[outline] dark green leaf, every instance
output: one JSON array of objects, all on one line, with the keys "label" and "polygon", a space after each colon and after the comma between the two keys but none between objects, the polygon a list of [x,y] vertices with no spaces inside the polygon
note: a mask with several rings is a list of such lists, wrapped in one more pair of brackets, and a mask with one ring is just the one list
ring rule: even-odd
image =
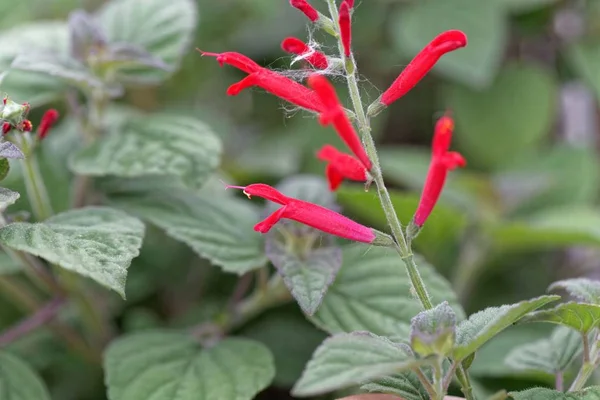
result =
[{"label": "dark green leaf", "polygon": [[497,3],[499,6],[504,7],[510,11],[519,12],[527,12],[546,6],[550,5],[557,2],[557,0],[492,0],[492,2]]},{"label": "dark green leaf", "polygon": [[112,342],[105,354],[104,364],[109,400],[146,400],[153,398],[164,400],[250,400],[259,392],[269,385],[275,373],[272,356],[267,348],[262,344],[246,339],[229,338],[220,342],[213,347],[204,349],[188,335],[170,331],[153,331],[125,336]]},{"label": "dark green leaf", "polygon": [[[349,332],[360,330],[367,330],[376,334],[391,336],[408,333],[411,318],[421,311],[422,307],[412,294],[411,284],[406,272],[395,251],[391,249],[374,247],[357,244],[343,248],[343,262],[342,267],[335,281],[330,287],[321,306],[311,320],[330,333]],[[458,319],[464,319],[464,312],[448,282],[440,275],[421,257],[417,257],[416,262],[420,273],[435,304],[444,300],[448,301],[457,315]]]},{"label": "dark green leaf", "polygon": [[482,88],[490,85],[500,65],[507,37],[507,29],[501,8],[489,1],[467,0],[440,1],[432,0],[423,0],[401,9],[394,20],[392,36],[398,49],[408,56],[412,57],[423,48],[436,36],[443,31],[453,29],[460,29],[467,34],[469,42],[467,46],[443,57],[433,69],[452,79],[475,88]]},{"label": "dark green leaf", "polygon": [[10,170],[10,164],[8,160],[9,159],[1,158],[0,159],[0,181],[5,179],[7,176]]},{"label": "dark green leaf", "polygon": [[43,382],[39,376],[23,361],[16,357],[6,352],[0,352],[0,391],[3,399],[10,400],[50,400],[50,395]]},{"label": "dark green leaf", "polygon": [[558,324],[570,327],[584,334],[588,334],[591,330],[600,326],[600,305],[570,302],[561,304],[551,309],[533,312],[523,318],[522,322],[546,322]]},{"label": "dark green leaf", "polygon": [[43,258],[62,267],[93,279],[100,284],[118,292],[124,299],[127,271],[132,259],[138,255],[144,233],[144,226],[141,221],[117,210],[103,207],[89,207],[70,211],[56,215],[41,223],[13,223],[0,229],[0,243],[16,250],[27,252]]},{"label": "dark green leaf", "polygon": [[419,366],[422,362],[416,360],[407,347],[392,342],[386,338],[366,332],[341,333],[325,340],[321,346],[315,351],[302,376],[292,391],[295,396],[310,396],[324,393],[364,382],[371,379]]},{"label": "dark green leaf", "polygon": [[547,304],[560,298],[559,296],[543,296],[530,300],[524,301],[514,304],[487,308],[470,316],[467,320],[463,321],[458,325],[456,335],[456,345],[453,351],[453,357],[458,360],[462,360],[479,349],[482,345],[502,331],[525,316],[528,313]]},{"label": "dark green leaf", "polygon": [[121,177],[136,177],[153,175],[174,177],[180,179],[187,185],[193,188],[198,188],[203,185],[219,164],[221,152],[221,142],[205,124],[193,118],[161,114],[132,117],[121,129],[120,127],[107,136],[75,154],[70,161],[71,168],[79,174],[100,176],[113,175]]}]

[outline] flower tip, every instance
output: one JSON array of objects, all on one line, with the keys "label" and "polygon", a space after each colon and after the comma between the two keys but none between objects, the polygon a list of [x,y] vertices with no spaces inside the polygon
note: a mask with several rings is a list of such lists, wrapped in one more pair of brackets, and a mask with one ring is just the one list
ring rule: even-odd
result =
[{"label": "flower tip", "polygon": [[465,33],[459,30],[450,30],[442,33],[437,36],[431,43],[432,47],[443,53],[453,51],[466,46],[468,42],[467,37]]},{"label": "flower tip", "polygon": [[281,48],[286,52],[294,54],[302,54],[308,50],[306,44],[299,39],[292,37],[288,37],[283,40],[281,44]]}]

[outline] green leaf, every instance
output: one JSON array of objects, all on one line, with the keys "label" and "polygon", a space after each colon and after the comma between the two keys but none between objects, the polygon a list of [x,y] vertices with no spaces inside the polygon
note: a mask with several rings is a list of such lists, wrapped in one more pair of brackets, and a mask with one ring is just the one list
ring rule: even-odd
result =
[{"label": "green leaf", "polygon": [[294,396],[312,396],[358,384],[368,380],[418,366],[421,362],[415,359],[407,347],[393,342],[386,338],[366,332],[341,333],[325,340],[319,348],[315,351],[302,376],[291,391]]},{"label": "green leaf", "polygon": [[552,4],[558,1],[556,0],[492,0],[493,3],[497,3],[499,6],[504,7],[509,11],[518,12],[518,13],[525,12],[529,12]]},{"label": "green leaf", "polygon": [[104,207],[88,207],[58,214],[41,223],[13,223],[0,229],[0,243],[16,250],[27,252],[43,258],[64,268],[91,278],[102,285],[115,291],[125,298],[125,284],[128,268],[132,259],[138,255],[144,233],[144,226],[141,221],[120,211]]},{"label": "green leaf", "polygon": [[585,41],[572,44],[567,50],[566,55],[579,77],[583,79],[595,92],[597,99],[600,99],[600,76],[598,76],[597,72],[600,67],[600,44],[596,41]]},{"label": "green leaf", "polygon": [[188,335],[171,331],[154,331],[124,336],[111,343],[105,354],[104,364],[109,400],[144,400],[152,398],[166,400],[250,400],[259,392],[268,386],[274,375],[273,357],[264,345],[247,339],[229,338],[218,343],[213,347],[204,349]]},{"label": "green leaf", "polygon": [[196,253],[229,272],[240,274],[262,267],[267,261],[264,251],[264,241],[261,234],[252,230],[259,218],[258,213],[248,201],[232,198],[227,198],[208,193],[199,194],[183,191],[170,190],[166,193],[142,191],[125,196],[114,197],[110,200],[114,205],[142,218],[165,230],[168,235],[190,246]]},{"label": "green leaf", "polygon": [[[400,9],[393,21],[392,38],[397,48],[406,55],[412,57],[423,48],[436,36],[445,30],[456,29],[462,30],[467,34],[469,43],[466,47],[443,56],[433,69],[447,77],[474,88],[484,88],[491,84],[499,68],[507,39],[507,28],[502,10],[490,1],[468,0],[439,1],[433,0],[425,0],[414,3],[405,8]],[[463,12],[466,8],[470,12]]]},{"label": "green leaf", "polygon": [[559,305],[551,309],[533,312],[523,318],[522,322],[546,322],[558,324],[570,327],[584,334],[588,334],[593,329],[600,326],[600,305],[583,303],[568,302]]},{"label": "green leaf", "polygon": [[0,187],[0,212],[6,210],[7,207],[13,204],[20,198],[20,194],[18,192],[12,191],[8,189]]},{"label": "green leaf", "polygon": [[453,351],[453,357],[457,360],[462,360],[479,349],[482,345],[502,331],[525,316],[526,314],[560,298],[559,296],[542,296],[537,298],[513,304],[487,308],[470,316],[467,320],[461,322],[457,327],[456,340],[456,345]]},{"label": "green leaf", "polygon": [[456,334],[456,315],[447,302],[444,302],[430,310],[426,310],[421,312],[411,320],[411,347],[415,352],[424,357],[434,354],[442,356],[446,356],[453,348]]},{"label": "green leaf", "polygon": [[3,399],[18,400],[50,400],[50,395],[42,380],[25,362],[14,356],[6,352],[0,352],[0,391]]},{"label": "green leaf", "polygon": [[584,302],[593,304],[600,305],[600,281],[593,280],[585,278],[575,278],[571,279],[563,280],[552,283],[548,289],[550,291],[561,289],[565,290],[572,296]]},{"label": "green leaf", "polygon": [[3,252],[0,252],[0,276],[4,275],[8,275],[20,272],[22,271],[20,264],[16,262],[7,254]]},{"label": "green leaf", "polygon": [[[348,332],[360,330],[367,330],[376,334],[390,336],[399,335],[403,329],[408,335],[410,320],[423,309],[420,304],[411,293],[411,284],[403,265],[399,262],[397,253],[391,249],[356,244],[344,247],[342,268],[334,282],[330,287],[319,309],[312,319],[318,326],[331,333]],[[441,276],[421,257],[416,257],[416,263],[434,304],[444,300],[448,301],[457,315],[457,319],[464,319],[464,312],[448,282]]]},{"label": "green leaf", "polygon": [[505,362],[510,368],[523,371],[542,371],[551,374],[561,373],[567,370],[570,365],[582,352],[582,337],[580,333],[570,328],[561,326],[556,328],[549,338],[540,340],[516,347],[506,356]]},{"label": "green leaf", "polygon": [[376,379],[362,386],[361,389],[370,392],[395,394],[405,400],[430,400],[430,396],[422,385],[415,373],[410,371],[407,371],[400,374],[397,374]]},{"label": "green leaf", "polygon": [[17,146],[12,143],[8,141],[2,141],[0,144],[0,157],[4,158],[17,159],[24,159],[25,157],[21,150]]},{"label": "green leaf", "polygon": [[100,176],[113,175],[121,177],[136,177],[152,175],[175,177],[180,179],[191,188],[198,188],[203,185],[219,164],[221,152],[221,142],[207,126],[194,118],[163,114],[133,117],[122,127],[117,128],[106,137],[73,155],[70,161],[70,167],[78,174]]},{"label": "green leaf", "polygon": [[289,252],[284,243],[271,238],[267,240],[266,249],[267,256],[276,268],[304,313],[312,316],[320,305],[328,288],[332,283],[342,264],[342,250],[337,247],[324,247],[309,251],[307,255],[300,257]]},{"label": "green leaf", "polygon": [[159,0],[115,0],[107,3],[98,13],[99,22],[104,29],[109,43],[125,43],[138,46],[164,62],[170,71],[149,66],[137,65],[118,70],[118,76],[119,80],[146,83],[158,83],[166,79],[179,66],[182,57],[188,50],[198,18],[195,1],[189,0],[173,0],[166,2]]},{"label": "green leaf", "polygon": [[10,170],[10,164],[8,160],[9,159],[1,158],[0,159],[0,181],[5,179],[7,176]]},{"label": "green leaf", "polygon": [[597,400],[600,395],[600,386],[592,386],[594,387],[589,387],[577,392],[573,392],[565,393],[545,388],[534,388],[519,392],[509,392],[510,398],[514,400]]},{"label": "green leaf", "polygon": [[504,252],[526,249],[546,248],[560,246],[585,245],[600,246],[600,232],[598,228],[600,221],[600,213],[595,209],[584,207],[561,207],[544,210],[536,213],[523,220],[519,220],[496,226],[493,230],[494,241],[497,248]]},{"label": "green leaf", "polygon": [[554,77],[541,67],[525,64],[512,64],[504,68],[491,87],[483,91],[476,91],[457,85],[450,87],[446,94],[446,104],[452,110],[456,123],[457,138],[461,147],[466,153],[470,163],[491,168],[510,164],[512,160],[525,153],[541,141],[548,132],[554,120],[557,100],[557,85]]}]

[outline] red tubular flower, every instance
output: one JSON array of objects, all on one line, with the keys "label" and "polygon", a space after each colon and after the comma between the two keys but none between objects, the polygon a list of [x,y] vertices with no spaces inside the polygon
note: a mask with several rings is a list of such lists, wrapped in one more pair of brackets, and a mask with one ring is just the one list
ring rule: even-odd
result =
[{"label": "red tubular flower", "polygon": [[284,39],[281,45],[283,50],[289,53],[298,55],[298,56],[302,57],[309,63],[316,68],[321,69],[326,69],[328,66],[328,61],[326,56],[321,52],[317,51],[309,46],[299,39],[292,37]]},{"label": "red tubular flower", "polygon": [[330,234],[351,240],[367,243],[373,243],[377,237],[376,232],[370,228],[362,225],[338,213],[316,204],[293,198],[284,195],[271,186],[264,184],[253,184],[243,187],[227,185],[226,188],[233,188],[242,189],[248,197],[255,196],[261,197],[279,204],[283,206],[269,216],[264,220],[255,225],[254,230],[262,233],[266,233],[278,222],[282,219],[288,219],[293,220]]},{"label": "red tubular flower", "polygon": [[8,122],[4,122],[2,125],[2,135],[6,135],[11,131],[12,127],[12,125]]},{"label": "red tubular flower", "polygon": [[353,153],[363,165],[368,172],[371,168],[371,162],[356,132],[344,110],[331,83],[323,75],[314,74],[309,77],[308,82],[309,86],[317,93],[322,102],[323,108],[319,120],[322,125],[332,124],[339,135]]},{"label": "red tubular flower", "polygon": [[466,46],[467,44],[467,38],[465,34],[458,30],[451,30],[442,33],[434,39],[420,52],[415,57],[386,91],[381,96],[380,102],[387,106],[406,94],[429,72],[440,58],[447,53]]},{"label": "red tubular flower", "polygon": [[349,57],[351,52],[351,20],[350,11],[351,5],[345,0],[341,4],[339,12],[339,23],[341,40],[344,50],[345,57]]},{"label": "red tubular flower", "polygon": [[310,110],[318,112],[322,110],[322,106],[321,101],[317,95],[307,87],[284,76],[276,72],[260,66],[249,58],[239,53],[234,52],[216,53],[204,52],[200,51],[203,56],[212,56],[216,58],[220,65],[229,64],[249,74],[248,76],[239,82],[230,86],[227,90],[227,94],[233,96],[239,94],[242,90],[253,86],[257,86],[262,88],[268,92],[291,103]]},{"label": "red tubular flower", "polygon": [[341,152],[331,145],[326,145],[321,148],[317,154],[317,156],[320,160],[328,162],[325,172],[328,180],[331,192],[337,189],[344,179],[348,179],[356,181],[365,182],[368,178],[368,172],[359,160],[352,156]]},{"label": "red tubular flower", "polygon": [[307,18],[312,22],[316,22],[319,18],[318,11],[305,0],[290,0],[290,5],[295,8],[299,10],[306,15]]},{"label": "red tubular flower", "polygon": [[42,140],[45,138],[49,131],[51,129],[58,119],[59,115],[58,111],[54,109],[50,109],[45,112],[39,125],[37,131],[38,139]]},{"label": "red tubular flower", "polygon": [[432,147],[432,158],[426,180],[417,210],[413,218],[414,224],[421,228],[431,213],[441,194],[448,172],[458,167],[463,167],[467,164],[465,160],[459,153],[449,151],[454,125],[452,118],[448,116],[444,116],[437,122],[434,135]]}]

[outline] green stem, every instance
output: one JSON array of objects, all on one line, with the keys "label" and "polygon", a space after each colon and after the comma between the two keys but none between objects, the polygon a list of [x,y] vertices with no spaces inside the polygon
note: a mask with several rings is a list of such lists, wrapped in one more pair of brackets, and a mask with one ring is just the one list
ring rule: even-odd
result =
[{"label": "green stem", "polygon": [[587,334],[582,334],[583,346],[583,363],[575,379],[572,383],[569,389],[569,392],[581,390],[594,372],[600,362],[600,354],[598,350],[598,340],[596,339],[591,349],[590,348],[589,340]]},{"label": "green stem", "polygon": [[436,391],[435,389],[429,380],[425,375],[420,368],[415,368],[414,371],[419,380],[427,392],[431,400],[436,399]]},{"label": "green stem", "polygon": [[461,389],[466,399],[467,400],[473,400],[475,399],[472,392],[472,387],[469,376],[467,372],[461,364],[457,366],[456,372],[456,376],[459,381],[461,385]]},{"label": "green stem", "polygon": [[433,367],[434,374],[435,396],[431,399],[439,400],[443,400],[445,393],[444,383],[443,379],[442,366],[443,358],[439,357]]},{"label": "green stem", "polygon": [[42,179],[37,158],[32,154],[30,144],[30,137],[28,133],[21,142],[23,149],[22,149],[26,156],[21,162],[25,174],[24,176],[26,188],[34,215],[38,221],[42,221],[53,215],[53,212],[48,193]]}]

